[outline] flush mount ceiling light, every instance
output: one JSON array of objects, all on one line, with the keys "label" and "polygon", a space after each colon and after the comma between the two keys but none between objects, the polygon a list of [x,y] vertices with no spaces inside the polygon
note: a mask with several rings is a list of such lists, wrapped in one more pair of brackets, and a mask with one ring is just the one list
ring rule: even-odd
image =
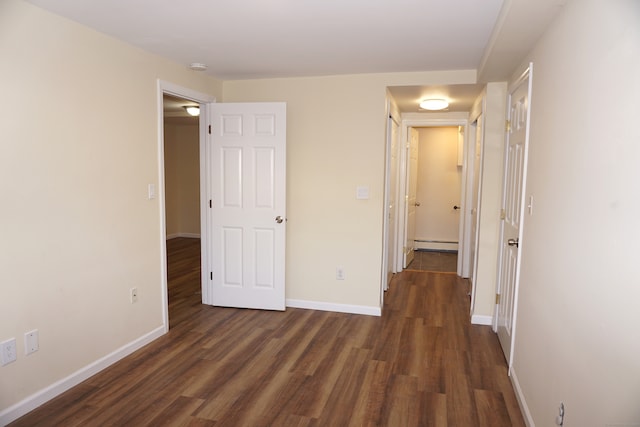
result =
[{"label": "flush mount ceiling light", "polygon": [[446,108],[450,105],[449,104],[445,99],[424,99],[420,104],[420,108],[427,110],[441,110]]},{"label": "flush mount ceiling light", "polygon": [[184,106],[183,108],[185,109],[188,114],[195,117],[195,116],[199,116],[200,112],[199,106]]},{"label": "flush mount ceiling light", "polygon": [[189,66],[190,69],[196,71],[204,71],[207,69],[207,65],[206,64],[194,62],[195,63],[191,63]]}]

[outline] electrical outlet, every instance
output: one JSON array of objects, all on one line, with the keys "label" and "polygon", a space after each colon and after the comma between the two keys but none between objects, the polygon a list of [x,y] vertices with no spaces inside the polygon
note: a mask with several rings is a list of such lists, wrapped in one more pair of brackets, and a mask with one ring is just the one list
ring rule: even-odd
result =
[{"label": "electrical outlet", "polygon": [[25,354],[28,355],[35,352],[39,350],[39,341],[38,330],[32,330],[32,331],[25,333]]},{"label": "electrical outlet", "polygon": [[12,362],[16,361],[17,357],[16,342],[15,337],[0,343],[1,360],[2,366],[4,366]]},{"label": "electrical outlet", "polygon": [[343,268],[341,267],[337,267],[336,270],[336,280],[345,280],[345,272]]},{"label": "electrical outlet", "polygon": [[130,299],[132,304],[137,302],[138,300],[138,291],[136,287],[130,289]]}]

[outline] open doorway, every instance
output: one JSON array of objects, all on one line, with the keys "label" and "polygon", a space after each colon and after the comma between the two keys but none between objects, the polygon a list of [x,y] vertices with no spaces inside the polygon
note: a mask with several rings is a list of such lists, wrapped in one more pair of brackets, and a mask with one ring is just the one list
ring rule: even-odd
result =
[{"label": "open doorway", "polygon": [[[402,271],[412,259],[414,243],[414,236],[407,232],[412,212],[416,211],[415,203],[420,201],[415,199],[409,194],[411,178],[409,174],[411,160],[410,139],[410,128],[454,127],[458,129],[459,135],[457,155],[457,167],[462,181],[456,204],[442,205],[453,211],[453,215],[459,217],[457,238],[427,238],[418,240],[438,240],[457,242],[457,248],[444,247],[443,250],[458,250],[456,273],[463,278],[468,277],[467,264],[462,262],[468,255],[468,227],[467,196],[471,192],[468,181],[469,175],[467,153],[468,149],[467,145],[472,137],[469,133],[469,115],[485,85],[479,84],[453,84],[455,85],[403,86],[389,86],[387,90],[390,103],[396,107],[401,119],[401,134],[399,156],[397,199],[397,214],[396,227],[397,235],[395,253],[395,271]],[[428,111],[421,108],[420,103],[426,99],[446,100],[449,105],[437,112]],[[385,173],[388,181],[392,169],[387,166]]]},{"label": "open doorway", "polygon": [[408,227],[412,229],[414,254],[406,265],[406,269],[455,273],[457,269],[457,258],[460,239],[459,234],[460,230],[462,174],[462,149],[464,137],[464,126],[435,126],[433,127],[410,127],[408,132],[417,138],[416,161],[409,165],[417,170],[410,172],[416,183],[409,185],[410,194],[415,191],[415,213],[411,223]]},{"label": "open doorway", "polygon": [[200,204],[199,131],[199,105],[194,101],[163,93],[164,167],[164,185],[167,279],[167,295],[170,329],[191,316],[188,309],[201,303],[202,296],[200,279],[201,275]]},{"label": "open doorway", "polygon": [[[467,173],[464,155],[467,142],[468,113],[450,113],[445,116],[433,117],[428,114],[404,114],[402,122],[402,140],[407,141],[406,148],[403,152],[399,176],[400,185],[399,191],[405,203],[399,205],[398,226],[398,231],[402,238],[403,247],[404,255],[411,249],[414,258],[416,253],[415,249],[443,251],[464,251],[467,243],[464,237],[464,226],[466,179]],[[419,129],[438,129],[449,128],[455,137],[451,143],[447,156],[451,157],[448,167],[448,173],[456,176],[459,190],[457,194],[450,193],[444,202],[430,202],[418,199],[417,191],[419,150]],[[437,206],[450,220],[455,218],[454,222],[456,229],[451,231],[448,236],[438,235],[420,232],[417,236],[415,220],[418,209],[423,209],[423,202],[428,204],[424,206]],[[404,256],[398,258],[398,270],[406,269],[413,258]],[[456,257],[456,273],[462,277],[460,257]],[[438,156],[432,154],[433,160],[437,163],[444,162]],[[422,167],[423,172],[429,173],[433,171],[433,167]],[[425,240],[422,246],[416,244],[415,240]],[[438,181],[443,178],[435,178],[436,187],[441,185]],[[412,149],[413,144],[417,147]]]},{"label": "open doorway", "polygon": [[[162,307],[164,328],[166,333],[170,327],[169,305],[172,305],[171,325],[190,317],[189,313],[178,309],[186,307],[201,307],[203,299],[203,277],[201,265],[206,257],[205,245],[201,244],[200,240],[206,233],[206,224],[202,224],[203,210],[201,199],[203,178],[200,173],[205,155],[205,128],[199,117],[189,116],[185,110],[184,106],[196,106],[215,101],[214,97],[183,87],[158,80],[158,160],[159,184],[158,193],[160,205],[161,221],[160,237],[163,243],[161,247],[161,277],[163,293]],[[183,281],[189,282],[185,289],[179,289]],[[184,299],[185,295],[189,295],[189,303]]]}]

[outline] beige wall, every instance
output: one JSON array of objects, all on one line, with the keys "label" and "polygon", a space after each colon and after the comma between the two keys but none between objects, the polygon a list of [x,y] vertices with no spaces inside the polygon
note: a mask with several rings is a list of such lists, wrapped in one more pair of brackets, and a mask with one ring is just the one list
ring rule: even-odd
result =
[{"label": "beige wall", "polygon": [[515,348],[514,372],[526,399],[533,421],[540,426],[552,425],[561,401],[566,405],[565,426],[640,425],[640,281],[637,270],[638,256],[640,198],[638,192],[640,180],[640,133],[636,124],[640,113],[640,3],[636,1],[582,1],[569,2],[555,22],[538,43],[530,57],[534,64],[529,164],[526,194],[534,196],[533,215],[525,214],[520,289]]},{"label": "beige wall", "polygon": [[165,121],[164,130],[165,189],[166,223],[166,232],[168,238],[181,236],[186,237],[195,237],[200,234],[200,193],[199,146],[199,126],[197,120],[192,124],[182,124]]},{"label": "beige wall", "polygon": [[[162,326],[161,251],[161,215],[158,199],[147,200],[147,184],[158,184],[158,79],[221,97],[221,82],[187,70],[183,65],[171,63],[17,0],[0,1],[0,92],[4,98],[0,106],[0,201],[0,236],[0,339],[17,338],[18,361],[0,368],[0,413],[10,406]],[[39,329],[40,347],[39,352],[24,357],[23,334],[31,329]],[[135,286],[140,291],[138,304],[129,304],[129,289]]]},{"label": "beige wall", "polygon": [[[474,71],[390,74],[224,82],[211,79],[16,0],[0,1],[0,89],[5,101],[0,104],[0,182],[2,242],[0,246],[0,340],[17,337],[18,361],[0,368],[0,412],[162,326],[160,207],[157,200],[147,200],[147,184],[158,183],[157,78],[232,101],[287,101],[288,109],[287,299],[378,306],[381,272],[385,121],[385,88],[390,85],[475,83]],[[534,62],[531,141],[527,194],[535,196],[533,215],[525,217],[521,281],[513,378],[521,388],[532,418],[538,426],[552,424],[560,400],[567,406],[567,425],[600,425],[639,422],[640,340],[638,336],[640,289],[635,268],[640,229],[637,225],[640,145],[637,127],[640,65],[640,10],[637,1],[572,1],[530,55]],[[487,275],[478,313],[492,315],[496,251],[481,248]],[[24,357],[23,334],[33,328],[40,330],[40,351]],[[495,135],[496,159],[504,116],[498,113],[487,126]],[[488,94],[499,111],[504,89],[497,83]],[[357,185],[370,186],[370,200],[355,200]],[[129,304],[129,288],[139,288],[139,303]],[[345,268],[346,281],[335,281],[335,266]],[[490,242],[497,228],[480,223]]]},{"label": "beige wall", "polygon": [[[419,149],[417,195],[417,200],[421,204],[416,210],[416,232],[415,239],[420,240],[432,240],[458,242],[459,236],[460,211],[453,210],[453,205],[460,205],[461,179],[461,167],[457,167],[458,147],[458,127],[430,127],[428,128],[418,128],[419,136]],[[448,248],[457,249],[457,245],[447,245],[428,243],[416,243],[417,247],[424,248]]]},{"label": "beige wall", "polygon": [[[286,297],[291,299],[373,307],[379,307],[382,251],[382,226],[386,128],[385,97],[387,86],[437,83],[472,83],[476,79],[473,71],[384,74],[239,81],[224,82],[224,102],[269,101],[287,101],[287,238]],[[356,200],[356,187],[364,185],[370,188],[370,200]],[[337,265],[344,268],[346,280],[338,281],[334,278]]]}]

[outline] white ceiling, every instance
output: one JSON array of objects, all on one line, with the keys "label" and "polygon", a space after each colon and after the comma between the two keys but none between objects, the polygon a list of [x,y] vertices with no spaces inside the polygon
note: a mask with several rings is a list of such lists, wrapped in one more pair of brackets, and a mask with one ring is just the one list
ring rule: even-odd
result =
[{"label": "white ceiling", "polygon": [[[208,65],[206,73],[224,80],[258,78],[313,76],[366,73],[477,69],[480,82],[507,79],[555,15],[564,0],[217,0],[192,0],[181,2],[168,0],[26,0],[35,5],[187,66],[194,61]],[[394,91],[394,95],[408,99],[420,98],[426,90],[448,90],[415,86]],[[477,91],[476,87],[449,87],[449,91],[460,94],[465,90]],[[453,104],[448,111],[457,111]]]},{"label": "white ceiling", "polygon": [[401,112],[428,112],[419,108],[419,103],[425,99],[446,99],[449,103],[449,107],[438,112],[469,112],[475,100],[483,89],[484,84],[460,84],[456,85],[428,86],[399,86],[389,87],[390,92],[397,105]]},{"label": "white ceiling", "polygon": [[500,10],[503,0],[204,0],[177,1],[169,0],[29,0],[34,4],[142,48],[187,65],[193,62],[206,63],[210,74],[222,79],[236,79],[436,70],[477,69]]}]

